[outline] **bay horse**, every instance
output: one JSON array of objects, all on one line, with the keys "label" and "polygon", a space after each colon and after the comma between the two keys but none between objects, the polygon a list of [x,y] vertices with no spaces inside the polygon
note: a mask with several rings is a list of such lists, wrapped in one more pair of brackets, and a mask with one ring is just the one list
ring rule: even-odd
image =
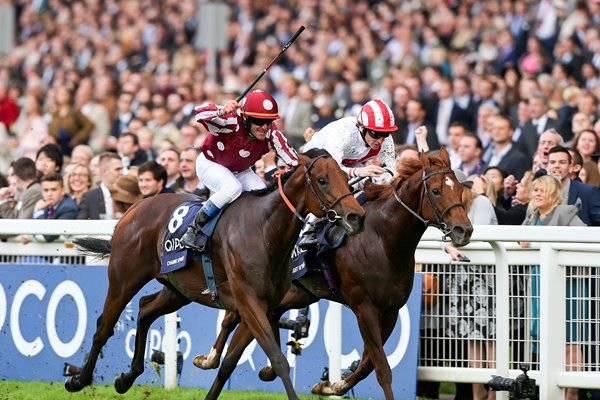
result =
[{"label": "bay horse", "polygon": [[[247,328],[247,344],[255,337],[283,382],[287,394],[290,399],[298,399],[289,376],[289,366],[277,342],[270,324],[270,313],[281,301],[291,284],[291,273],[287,263],[302,227],[300,218],[310,213],[338,221],[349,235],[362,232],[365,212],[350,192],[345,174],[330,155],[320,149],[299,155],[299,165],[281,177],[278,193],[275,184],[266,189],[244,193],[225,210],[213,234],[211,244],[211,256],[219,297],[226,310],[238,313]],[[140,298],[134,354],[130,371],[117,377],[115,381],[115,390],[124,394],[144,370],[144,357],[147,334],[151,323],[160,316],[177,310],[193,301],[216,309],[207,285],[201,262],[191,261],[184,268],[165,274],[159,273],[163,239],[166,233],[168,220],[179,205],[196,197],[178,194],[166,194],[148,198],[138,202],[128,210],[116,226],[112,239],[80,238],[75,242],[79,249],[88,253],[103,256],[110,255],[108,270],[109,285],[102,314],[98,319],[91,350],[80,374],[68,378],[64,387],[72,393],[92,383],[93,371],[100,351],[113,332],[113,328],[125,306],[146,283],[155,278],[164,285],[160,291]],[[223,372],[218,373],[207,395],[206,399],[216,399],[234,368],[236,363],[223,364]],[[240,343],[239,349],[240,355],[246,346]]]},{"label": "bay horse", "polygon": [[[337,293],[333,294],[325,281],[321,272],[312,270],[293,283],[280,305],[273,313],[272,325],[276,327],[280,317],[286,311],[305,307],[321,299],[325,299],[347,305],[356,316],[364,344],[363,355],[357,369],[343,380],[333,383],[326,381],[317,384],[312,390],[313,394],[342,396],[375,369],[376,376],[387,400],[395,398],[392,391],[392,374],[383,347],[394,329],[400,308],[406,304],[413,285],[415,262],[414,256],[417,245],[428,225],[437,227],[457,246],[463,246],[469,243],[473,229],[462,201],[462,188],[451,169],[447,151],[443,148],[436,154],[425,155],[421,152],[419,160],[404,160],[399,169],[399,174],[389,185],[366,184],[364,190],[367,200],[363,205],[366,212],[365,231],[360,235],[346,238],[341,247],[329,253],[326,258],[337,286]],[[228,336],[240,321],[239,316],[228,312],[222,323],[222,329],[215,344],[208,355],[197,356],[194,361],[195,366],[203,369],[216,368]],[[240,337],[244,337],[247,326],[242,320],[231,341],[230,348],[235,346]],[[275,379],[274,368],[265,366],[258,374],[261,379],[267,381]],[[229,349],[224,359],[228,359]]]}]

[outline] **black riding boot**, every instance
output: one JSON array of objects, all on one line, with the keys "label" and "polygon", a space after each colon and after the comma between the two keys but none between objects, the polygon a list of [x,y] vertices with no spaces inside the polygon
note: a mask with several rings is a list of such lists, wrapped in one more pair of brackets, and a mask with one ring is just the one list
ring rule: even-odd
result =
[{"label": "black riding boot", "polygon": [[298,244],[299,248],[306,251],[311,250],[316,250],[318,245],[318,240],[316,236],[319,229],[322,227],[323,223],[319,220],[313,222],[307,222],[308,226],[306,230],[303,234]]},{"label": "black riding boot", "polygon": [[195,217],[194,220],[180,240],[180,244],[183,246],[200,252],[204,250],[197,242],[198,237],[201,232],[201,228],[211,219],[203,210],[200,210]]}]

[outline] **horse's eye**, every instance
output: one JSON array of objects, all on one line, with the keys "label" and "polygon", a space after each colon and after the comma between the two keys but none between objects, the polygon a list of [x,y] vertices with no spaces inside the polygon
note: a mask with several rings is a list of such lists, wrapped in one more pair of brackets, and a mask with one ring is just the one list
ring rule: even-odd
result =
[{"label": "horse's eye", "polygon": [[440,189],[436,188],[434,188],[433,190],[432,188],[432,193],[437,196],[441,195],[441,193]]},{"label": "horse's eye", "polygon": [[318,178],[317,181],[320,185],[324,185],[327,184],[327,180],[324,178]]}]

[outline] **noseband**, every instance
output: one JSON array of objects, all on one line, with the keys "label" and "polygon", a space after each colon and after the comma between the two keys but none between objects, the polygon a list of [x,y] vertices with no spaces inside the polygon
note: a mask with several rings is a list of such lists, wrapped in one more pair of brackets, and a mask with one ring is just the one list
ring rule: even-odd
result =
[{"label": "noseband", "polygon": [[[310,177],[310,172],[317,160],[322,158],[331,157],[330,155],[320,155],[311,160],[307,166],[304,166],[304,175],[306,183],[317,200],[321,209],[325,214],[328,221],[333,222],[339,219],[342,219],[333,208],[344,198],[353,194],[350,191],[337,198],[329,207],[321,195],[316,189],[313,182]],[[305,219],[300,215],[284,194],[281,182],[281,174],[278,174],[278,182],[280,194],[290,209],[298,219],[305,223]],[[306,191],[305,193],[305,202],[306,200]]]},{"label": "noseband", "polygon": [[428,174],[424,169],[421,180],[423,183],[423,192],[421,193],[420,210],[422,207],[423,201],[423,197],[425,197],[430,207],[433,211],[436,217],[437,221],[433,223],[423,218],[420,214],[415,211],[399,197],[396,186],[392,183],[393,194],[397,201],[408,211],[424,224],[425,227],[432,226],[438,228],[444,234],[443,239],[444,240],[449,237],[451,232],[447,225],[443,220],[444,216],[454,207],[461,207],[466,210],[465,206],[461,201],[450,205],[441,212],[438,210],[430,196],[427,184],[428,179],[439,174],[453,174],[453,170],[447,169],[444,170],[435,171]]}]

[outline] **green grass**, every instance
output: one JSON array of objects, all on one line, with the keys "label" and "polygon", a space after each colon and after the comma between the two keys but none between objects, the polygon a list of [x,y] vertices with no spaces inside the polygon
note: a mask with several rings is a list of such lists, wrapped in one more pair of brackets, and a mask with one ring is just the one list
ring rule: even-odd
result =
[{"label": "green grass", "polygon": [[[62,382],[54,382],[48,383],[42,382],[0,381],[0,400],[72,400],[85,399],[104,400],[108,399],[131,400],[193,400],[203,399],[207,393],[207,389],[185,388],[178,388],[174,390],[166,390],[162,387],[145,385],[135,385],[124,395],[117,394],[112,385],[93,385],[77,393],[70,393],[66,391]],[[249,392],[224,390],[219,398],[225,400],[282,400],[288,398],[284,394],[261,392],[257,391]],[[299,394],[300,399],[305,400],[316,399],[320,397]]]}]

